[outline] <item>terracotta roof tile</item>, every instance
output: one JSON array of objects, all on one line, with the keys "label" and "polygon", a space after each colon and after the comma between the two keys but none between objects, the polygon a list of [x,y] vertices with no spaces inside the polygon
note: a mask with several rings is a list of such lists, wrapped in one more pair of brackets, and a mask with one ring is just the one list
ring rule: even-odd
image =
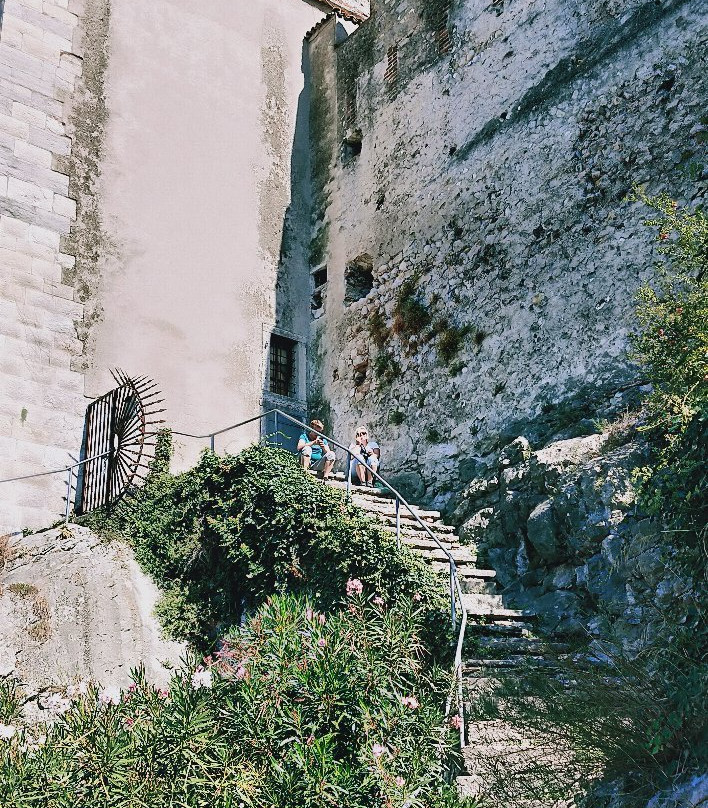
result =
[{"label": "terracotta roof tile", "polygon": [[325,5],[331,8],[344,17],[359,22],[368,18],[370,14],[370,0],[319,0]]}]

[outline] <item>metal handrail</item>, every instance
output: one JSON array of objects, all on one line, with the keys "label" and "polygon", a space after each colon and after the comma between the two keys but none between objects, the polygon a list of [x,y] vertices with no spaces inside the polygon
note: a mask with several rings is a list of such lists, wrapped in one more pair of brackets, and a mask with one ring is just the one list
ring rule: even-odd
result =
[{"label": "metal handrail", "polygon": [[[463,595],[455,562],[451,554],[441,543],[437,537],[416,513],[411,506],[400,493],[376,471],[368,467],[366,469],[396,497],[396,534],[398,546],[401,546],[400,529],[400,504],[404,506],[413,518],[447,557],[450,568],[450,609],[453,631],[457,625],[456,600],[458,598],[462,615],[454,659],[454,673],[460,721],[459,731],[461,749],[465,744],[465,733],[462,686],[462,653],[468,616],[463,601]],[[351,463],[355,455],[350,449],[332,438],[277,408],[272,408],[257,416],[204,435],[196,435],[184,432],[173,431],[173,435],[204,440],[209,438],[211,451],[215,451],[215,437],[243,426],[262,420],[272,414],[275,418],[275,434],[278,435],[278,416],[282,417],[291,423],[323,438],[333,445],[347,453],[347,497],[351,497]],[[450,714],[451,696],[446,703],[446,717]]]},{"label": "metal handrail", "polygon": [[63,468],[9,478],[0,480],[0,484],[19,481],[68,472],[66,504],[64,520],[65,524],[68,524],[70,513],[71,491],[73,480],[73,470],[87,463],[107,456],[111,454],[112,449],[102,453],[74,463]]}]

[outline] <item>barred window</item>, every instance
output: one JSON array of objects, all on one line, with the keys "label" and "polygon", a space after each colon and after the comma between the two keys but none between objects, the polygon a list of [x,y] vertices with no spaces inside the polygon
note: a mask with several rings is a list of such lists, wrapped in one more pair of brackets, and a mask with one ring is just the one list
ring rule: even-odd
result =
[{"label": "barred window", "polygon": [[272,333],[270,341],[270,359],[269,364],[270,386],[270,392],[284,396],[292,396],[295,376],[295,341]]}]

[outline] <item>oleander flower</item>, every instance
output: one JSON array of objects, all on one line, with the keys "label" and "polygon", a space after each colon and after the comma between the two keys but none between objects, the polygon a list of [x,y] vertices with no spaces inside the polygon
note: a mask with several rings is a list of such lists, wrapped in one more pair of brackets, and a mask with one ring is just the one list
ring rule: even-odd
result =
[{"label": "oleander flower", "polygon": [[412,598],[414,602],[420,602],[422,599],[421,593],[417,592],[413,594]]},{"label": "oleander flower", "polygon": [[235,673],[235,678],[238,680],[243,680],[248,678],[248,673],[246,668],[241,664],[237,669]]},{"label": "oleander flower", "polygon": [[417,709],[420,705],[418,699],[414,696],[403,696],[401,700],[402,705],[411,709]]},{"label": "oleander flower", "polygon": [[15,735],[17,731],[15,726],[11,725],[0,724],[0,740],[10,741]]},{"label": "oleander flower", "polygon": [[69,685],[66,689],[67,697],[76,700],[83,696],[87,695],[89,688],[89,682],[82,680],[75,684]]},{"label": "oleander flower", "polygon": [[191,681],[192,686],[194,689],[211,688],[213,683],[211,671],[205,670],[197,670],[192,674]]},{"label": "oleander flower", "polygon": [[348,579],[346,586],[346,592],[347,596],[360,595],[363,591],[363,583],[358,579]]},{"label": "oleander flower", "polygon": [[57,693],[53,693],[43,698],[40,702],[43,708],[55,715],[62,715],[68,711],[71,707],[71,700]]},{"label": "oleander flower", "polygon": [[455,729],[458,730],[462,727],[462,720],[459,714],[454,714],[449,720],[450,726]]},{"label": "oleander flower", "polygon": [[372,753],[375,759],[381,758],[387,751],[386,747],[377,743],[372,746]]},{"label": "oleander flower", "polygon": [[377,596],[373,598],[373,603],[378,606],[383,606],[385,601],[384,601],[383,597],[382,597],[378,595]]},{"label": "oleander flower", "polygon": [[312,608],[308,607],[307,607],[305,612],[306,620],[308,621],[312,621],[314,617],[314,612]]},{"label": "oleander flower", "polygon": [[405,785],[405,781],[403,777],[399,775],[395,779],[395,784],[400,788],[401,788]]},{"label": "oleander flower", "polygon": [[318,620],[320,624],[320,625],[324,625],[326,621],[326,617],[324,614],[320,613],[318,616]]},{"label": "oleander flower", "polygon": [[121,698],[120,690],[114,686],[110,686],[99,692],[98,697],[99,703],[105,706],[110,705],[116,705],[120,704]]},{"label": "oleander flower", "polygon": [[321,637],[318,641],[318,647],[322,648],[326,647],[327,644],[326,639],[322,638]]}]

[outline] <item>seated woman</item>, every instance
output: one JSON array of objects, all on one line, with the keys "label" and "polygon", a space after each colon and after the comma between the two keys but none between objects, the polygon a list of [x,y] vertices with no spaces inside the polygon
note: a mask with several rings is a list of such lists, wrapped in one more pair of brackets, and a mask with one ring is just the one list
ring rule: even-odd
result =
[{"label": "seated woman", "polygon": [[373,476],[372,471],[377,472],[380,464],[380,448],[377,442],[369,438],[368,432],[365,427],[358,427],[355,434],[355,442],[349,448],[353,456],[350,467],[350,476],[356,474],[360,484],[369,487],[373,487]]},{"label": "seated woman", "polygon": [[[307,433],[303,432],[298,441],[297,449],[301,464],[305,470],[322,468],[323,480],[330,479],[336,458],[335,453],[329,449],[327,440],[312,431]],[[310,422],[311,429],[321,433],[325,429],[323,424],[320,420],[314,419]]]}]

